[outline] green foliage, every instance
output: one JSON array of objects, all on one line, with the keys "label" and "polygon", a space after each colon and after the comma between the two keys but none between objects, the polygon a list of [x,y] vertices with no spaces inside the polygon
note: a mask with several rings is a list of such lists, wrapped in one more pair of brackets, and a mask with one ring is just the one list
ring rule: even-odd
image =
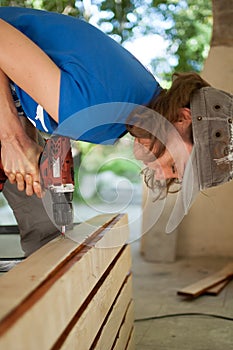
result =
[{"label": "green foliage", "polygon": [[113,35],[117,38],[119,42],[123,42],[133,35],[133,28],[137,25],[136,21],[130,20],[129,14],[135,13],[135,5],[134,1],[126,0],[110,0],[106,1],[102,1],[100,7],[100,11],[105,11],[107,17],[100,19],[99,24],[103,23],[109,20],[112,25],[111,35]]},{"label": "green foliage", "polygon": [[97,145],[84,142],[77,142],[78,148],[81,152],[81,166],[84,171],[84,173],[99,174],[106,171],[113,171],[117,175],[124,176],[133,182],[140,182],[139,172],[140,174],[140,163],[134,159],[133,152],[133,141],[131,136],[128,135],[121,139],[120,139],[118,143],[112,146]]},{"label": "green foliage", "polygon": [[0,6],[22,6],[43,9],[67,14],[82,17],[88,20],[92,19],[93,9],[99,13],[97,24],[106,32],[119,42],[123,42],[139,36],[150,34],[160,34],[169,44],[167,50],[166,57],[158,58],[155,51],[155,56],[152,62],[153,70],[157,76],[165,77],[175,71],[195,71],[200,72],[204,61],[208,52],[212,27],[212,13],[211,0],[92,0],[87,6],[87,2],[71,0],[0,0]]},{"label": "green foliage", "polygon": [[166,57],[160,58],[156,57],[156,52],[152,64],[153,70],[157,76],[168,78],[173,71],[195,71],[200,72],[204,61],[208,53],[212,28],[212,5],[211,0],[128,0],[107,0],[101,2],[100,10],[105,11],[100,21],[101,24],[106,22],[111,23],[112,27],[108,26],[108,33],[114,36],[120,43],[136,36],[151,34],[160,34],[168,44]]},{"label": "green foliage", "polygon": [[164,30],[164,36],[170,43],[167,52],[176,57],[177,61],[173,69],[177,71],[195,71],[200,72],[204,61],[208,53],[212,28],[212,5],[211,0],[188,0],[184,1],[170,0],[164,1],[154,0],[153,4],[161,14],[165,22],[170,23],[170,26]]},{"label": "green foliage", "polygon": [[10,1],[12,0],[0,0],[0,6],[14,6],[25,7],[30,7],[30,5],[28,6],[28,1],[14,0]]},{"label": "green foliage", "polygon": [[133,140],[131,136],[127,135],[119,140],[116,144],[111,146],[91,144],[89,143],[79,141],[74,143],[72,147],[76,147],[81,153],[81,158],[80,165],[75,167],[75,185],[76,191],[74,195],[75,200],[82,201],[82,196],[80,192],[80,185],[87,176],[87,175],[92,176],[97,192],[103,184],[99,182],[102,173],[111,172],[120,177],[124,177],[132,183],[137,184],[141,184],[141,178],[140,174],[141,168],[141,163],[134,158],[133,153]]},{"label": "green foliage", "polygon": [[139,172],[139,167],[134,163],[128,161],[130,160],[122,159],[113,159],[99,169],[99,173],[107,171],[111,171],[115,174],[119,176],[122,176],[127,178],[133,182],[138,182],[140,181]]},{"label": "green foliage", "polygon": [[28,0],[24,1],[20,0],[0,0],[0,6],[12,6],[25,7],[39,9],[61,13],[65,13],[69,15],[76,16],[80,14],[78,10],[75,6],[75,0]]},{"label": "green foliage", "polygon": [[[69,14],[67,15],[77,16],[79,13],[76,7],[75,6],[75,0],[40,0],[41,4],[41,8],[46,9],[44,10],[50,11]],[[33,0],[31,1],[34,2]]]}]

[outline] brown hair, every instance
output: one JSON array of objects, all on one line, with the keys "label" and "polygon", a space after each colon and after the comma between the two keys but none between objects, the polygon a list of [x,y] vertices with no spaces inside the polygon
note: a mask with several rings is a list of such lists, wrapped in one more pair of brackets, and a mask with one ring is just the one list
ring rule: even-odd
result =
[{"label": "brown hair", "polygon": [[[129,117],[126,125],[127,129],[132,136],[139,138],[147,138],[151,140],[150,149],[151,151],[156,141],[157,145],[157,149],[156,158],[158,158],[162,155],[166,148],[165,144],[164,144],[154,135],[160,133],[165,134],[166,123],[156,123],[156,114],[151,112],[154,111],[166,118],[169,122],[174,123],[178,121],[180,108],[186,107],[190,108],[190,101],[193,93],[197,90],[210,85],[209,83],[204,80],[195,72],[189,73],[174,73],[172,77],[173,79],[170,89],[162,89],[160,93],[156,96],[143,108],[136,109]],[[154,171],[147,168],[141,172],[144,174],[144,181],[150,189],[159,189],[159,198],[161,198],[161,191],[166,189],[166,195],[169,191],[170,186],[175,182],[179,182],[179,179],[170,179],[161,184],[161,182],[156,180]],[[156,128],[156,132],[152,131]]]},{"label": "brown hair", "polygon": [[180,108],[189,106],[192,95],[195,91],[204,87],[211,85],[204,80],[196,73],[174,73],[172,77],[173,81],[170,90],[163,89],[159,95],[150,101],[150,103],[146,106],[158,112],[162,115],[168,120],[172,123],[176,122],[178,119],[178,113]]}]

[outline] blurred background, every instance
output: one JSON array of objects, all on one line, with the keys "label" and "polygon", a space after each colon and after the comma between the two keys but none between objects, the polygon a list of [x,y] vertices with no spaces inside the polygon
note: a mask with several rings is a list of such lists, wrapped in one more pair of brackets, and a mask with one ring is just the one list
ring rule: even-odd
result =
[{"label": "blurred background", "polygon": [[[48,10],[82,18],[103,31],[131,52],[152,72],[163,87],[169,87],[172,73],[176,71],[192,71],[201,72],[209,51],[212,28],[212,5],[211,0],[111,0],[104,1],[100,0],[28,0],[24,1],[16,0],[12,1],[0,0],[0,6],[17,6]],[[142,180],[140,174],[143,165],[134,159],[132,151],[132,140],[130,136],[126,136],[113,146],[104,146],[78,142],[73,143],[73,150],[76,167],[76,189],[74,199],[74,206],[78,205],[75,221],[82,221],[100,212],[118,211],[131,213],[140,215],[142,196]],[[15,219],[3,196],[0,194],[0,225],[9,224],[15,224]]]}]

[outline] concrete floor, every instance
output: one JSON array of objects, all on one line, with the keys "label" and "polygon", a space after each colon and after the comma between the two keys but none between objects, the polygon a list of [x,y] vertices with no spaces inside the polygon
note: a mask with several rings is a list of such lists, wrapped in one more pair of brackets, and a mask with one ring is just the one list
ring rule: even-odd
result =
[{"label": "concrete floor", "polygon": [[[146,262],[140,254],[139,242],[134,242],[132,246],[134,286],[135,314],[135,319],[142,319],[150,317],[167,316],[166,318],[160,318],[145,321],[135,322],[136,336],[136,350],[221,350],[233,350],[233,322],[228,320],[205,316],[179,316],[179,314],[188,313],[200,313],[224,316],[233,318],[233,281],[228,284],[218,296],[209,296],[205,295],[192,300],[188,300],[176,294],[178,290],[207,276],[207,275],[215,272],[222,268],[229,260],[221,258],[206,258],[182,259],[170,264]],[[168,315],[178,315],[173,317]]]}]

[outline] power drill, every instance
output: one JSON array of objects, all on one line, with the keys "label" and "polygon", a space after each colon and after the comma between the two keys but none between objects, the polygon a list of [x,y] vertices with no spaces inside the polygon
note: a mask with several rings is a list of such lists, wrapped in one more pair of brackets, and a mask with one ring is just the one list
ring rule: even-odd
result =
[{"label": "power drill", "polygon": [[[65,234],[66,227],[72,225],[73,221],[73,208],[72,203],[74,188],[74,171],[73,160],[70,141],[69,138],[61,136],[53,136],[46,140],[46,144],[43,152],[41,155],[39,163],[42,184],[43,188],[49,190],[51,194],[54,220],[55,224],[61,228],[61,234]],[[7,179],[0,160],[0,191],[2,191],[4,184]]]}]

